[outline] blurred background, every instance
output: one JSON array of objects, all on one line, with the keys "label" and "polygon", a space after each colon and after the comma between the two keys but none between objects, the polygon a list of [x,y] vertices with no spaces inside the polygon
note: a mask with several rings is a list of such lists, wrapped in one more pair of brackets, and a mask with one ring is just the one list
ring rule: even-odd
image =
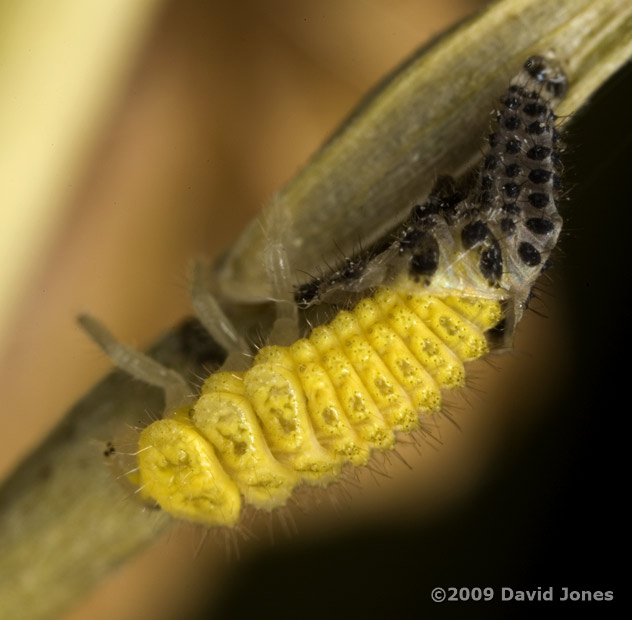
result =
[{"label": "blurred background", "polygon": [[[193,256],[217,257],[380,79],[422,44],[485,3],[476,1],[280,0],[225,3],[175,0],[98,3],[64,0],[48,15],[35,3],[0,3],[0,58],[4,53],[1,168],[0,365],[1,420],[0,475],[5,476],[111,366],[74,323],[80,310],[97,315],[123,340],[143,349],[190,311],[186,274]],[[627,220],[625,178],[631,134],[618,133],[630,91],[630,73],[616,77],[574,121],[569,132],[567,227],[556,264],[519,329],[515,352],[474,366],[471,387],[446,406],[460,428],[444,422],[437,432],[442,445],[401,448],[408,466],[394,458],[387,478],[376,480],[366,473],[343,490],[309,498],[292,513],[298,533],[285,537],[280,523],[254,528],[255,538],[239,542],[240,561],[228,556],[226,541],[212,535],[199,547],[203,532],[182,524],[104,581],[68,618],[241,618],[257,613],[279,617],[419,615],[432,609],[428,594],[434,585],[527,587],[557,585],[613,589],[612,547],[617,543],[615,496],[620,454],[611,444],[624,380],[611,356],[620,329],[614,311],[603,305],[602,294],[621,291],[619,264],[630,264],[624,252]],[[466,608],[469,618],[491,613],[480,604]]]}]

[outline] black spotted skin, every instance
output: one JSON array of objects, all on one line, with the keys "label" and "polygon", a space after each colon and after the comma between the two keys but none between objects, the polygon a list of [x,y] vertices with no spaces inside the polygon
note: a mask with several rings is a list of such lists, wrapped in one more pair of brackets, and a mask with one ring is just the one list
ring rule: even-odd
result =
[{"label": "black spotted skin", "polygon": [[329,275],[308,283],[299,289],[296,296],[298,303],[305,306],[335,298],[336,291],[364,290],[397,280],[398,286],[406,286],[405,279],[409,279],[411,289],[424,285],[431,294],[469,294],[506,300],[508,314],[504,332],[509,340],[527,302],[536,279],[549,260],[549,255],[557,242],[562,222],[557,206],[560,186],[560,154],[562,150],[554,109],[566,92],[566,76],[554,61],[538,56],[528,59],[494,110],[488,139],[489,151],[485,156],[475,186],[465,194],[448,178],[441,178],[427,202],[414,206],[408,219],[391,235],[392,241],[383,242],[346,261],[343,267]]},{"label": "black spotted skin", "polygon": [[[555,125],[556,117],[554,107],[566,92],[566,80],[562,71],[550,60],[540,57],[533,57],[526,62],[523,69],[513,81],[494,114],[488,159],[492,159],[496,164],[493,171],[482,171],[481,188],[492,183],[487,190],[493,200],[484,207],[484,218],[501,245],[507,282],[501,285],[510,289],[522,289],[520,293],[527,296],[542,264],[546,261],[558,238],[562,223],[557,207],[560,183],[559,174],[560,137]],[[511,225],[507,221],[507,215],[511,216]]]}]

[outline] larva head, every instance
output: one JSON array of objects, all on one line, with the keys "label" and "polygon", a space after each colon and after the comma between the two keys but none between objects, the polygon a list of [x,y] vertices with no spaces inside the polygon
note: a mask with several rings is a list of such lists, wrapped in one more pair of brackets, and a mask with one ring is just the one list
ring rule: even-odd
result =
[{"label": "larva head", "polygon": [[236,485],[224,471],[208,441],[202,437],[190,421],[181,414],[154,422],[143,431],[139,439],[138,464],[143,496],[153,499],[167,512],[179,518],[208,525],[234,525],[239,517],[241,506],[241,497]]}]

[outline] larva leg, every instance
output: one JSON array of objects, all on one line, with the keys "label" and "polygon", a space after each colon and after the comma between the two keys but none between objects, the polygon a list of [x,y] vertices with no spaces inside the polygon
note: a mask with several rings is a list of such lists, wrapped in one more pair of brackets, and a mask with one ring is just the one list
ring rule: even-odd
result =
[{"label": "larva leg", "polygon": [[203,262],[198,260],[194,264],[191,285],[191,294],[193,307],[199,320],[215,341],[227,351],[228,355],[223,365],[224,368],[237,369],[245,368],[249,359],[250,349],[245,341],[228,318],[211,292],[208,283],[208,266]]},{"label": "larva leg", "polygon": [[191,390],[184,378],[174,370],[167,368],[151,358],[127,345],[120,343],[104,325],[93,317],[83,314],[78,317],[78,322],[87,333],[112,360],[118,367],[137,379],[163,389],[165,394],[166,411],[171,411],[180,407],[190,398]]}]

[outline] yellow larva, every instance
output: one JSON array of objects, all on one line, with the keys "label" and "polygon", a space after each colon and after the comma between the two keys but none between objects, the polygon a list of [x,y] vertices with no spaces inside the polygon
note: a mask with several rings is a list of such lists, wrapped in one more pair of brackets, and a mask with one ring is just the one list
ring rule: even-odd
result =
[{"label": "yellow larva", "polygon": [[[388,241],[347,260],[339,270],[301,286],[289,299],[287,260],[279,243],[271,244],[266,260],[274,290],[280,295],[271,343],[288,327],[298,334],[298,310],[319,303],[339,303],[351,294],[366,294],[351,310],[340,310],[329,323],[317,327],[288,346],[264,346],[246,372],[218,372],[207,378],[195,403],[187,403],[188,385],[178,374],[115,341],[97,321],[87,318],[82,323],[114,360],[134,376],[165,388],[169,414],[143,429],[138,442],[136,481],[142,495],[175,517],[211,526],[233,526],[238,522],[244,503],[266,511],[284,505],[298,484],[325,486],[338,479],[344,465],[367,465],[373,451],[393,449],[397,433],[416,430],[420,416],[441,410],[441,390],[465,385],[464,362],[484,356],[490,349],[486,333],[494,327],[508,345],[537,279],[557,241],[562,221],[557,209],[561,149],[553,109],[567,87],[563,71],[547,58],[531,57],[511,83],[493,117],[488,151],[476,185],[469,195],[445,187],[432,194],[423,205],[417,205]],[[194,278],[194,305],[204,325],[227,350],[241,355],[247,346],[204,285],[203,278]]]},{"label": "yellow larva", "polygon": [[156,500],[163,509],[177,517],[209,525],[233,525],[238,521],[243,501],[258,508],[270,509],[284,504],[299,482],[323,486],[335,480],[345,464],[366,465],[372,449],[387,450],[394,447],[394,431],[411,431],[417,428],[419,413],[439,411],[441,404],[440,389],[462,386],[465,378],[463,362],[480,357],[489,350],[484,332],[503,318],[499,301],[458,297],[440,298],[381,288],[370,298],[362,300],[351,312],[341,311],[328,325],[315,328],[309,336],[288,347],[269,346],[260,350],[251,369],[243,373],[218,372],[207,379],[196,403],[148,426],[140,435],[138,459],[140,481],[144,494]]}]

